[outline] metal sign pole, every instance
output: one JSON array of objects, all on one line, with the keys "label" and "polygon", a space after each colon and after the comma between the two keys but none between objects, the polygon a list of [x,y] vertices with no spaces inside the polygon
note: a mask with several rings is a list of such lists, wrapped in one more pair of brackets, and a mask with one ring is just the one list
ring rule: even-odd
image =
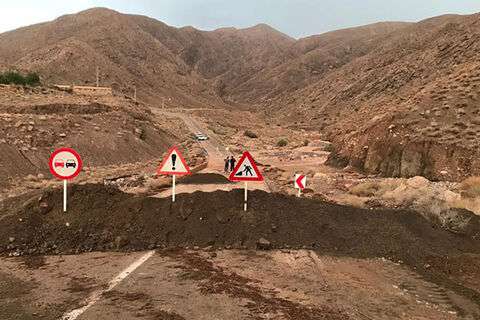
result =
[{"label": "metal sign pole", "polygon": [[247,211],[247,207],[248,191],[248,185],[247,181],[245,181],[244,198],[244,211]]},{"label": "metal sign pole", "polygon": [[299,187],[298,192],[298,197],[301,197],[302,191]]},{"label": "metal sign pole", "polygon": [[65,178],[64,182],[63,199],[63,212],[66,212],[67,210],[67,181]]},{"label": "metal sign pole", "polygon": [[175,186],[176,180],[176,176],[175,173],[172,177],[172,202],[175,202]]}]

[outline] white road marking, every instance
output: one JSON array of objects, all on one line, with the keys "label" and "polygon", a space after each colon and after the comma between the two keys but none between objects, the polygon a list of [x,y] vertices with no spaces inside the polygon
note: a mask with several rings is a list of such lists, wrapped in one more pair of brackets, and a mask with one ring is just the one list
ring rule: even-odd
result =
[{"label": "white road marking", "polygon": [[96,291],[91,294],[86,300],[86,305],[80,308],[71,311],[65,314],[62,318],[62,320],[75,320],[97,302],[99,301],[103,294],[110,291],[123,281],[127,277],[139,267],[154,255],[155,251],[149,251],[144,255],[134,262],[110,281],[106,289]]}]

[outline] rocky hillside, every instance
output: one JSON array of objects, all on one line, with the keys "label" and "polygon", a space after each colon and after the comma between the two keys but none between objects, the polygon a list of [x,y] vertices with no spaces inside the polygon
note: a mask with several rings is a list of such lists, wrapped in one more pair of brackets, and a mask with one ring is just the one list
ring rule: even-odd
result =
[{"label": "rocky hillside", "polygon": [[291,55],[289,49],[295,41],[265,25],[260,25],[246,30],[223,29],[212,32],[205,32],[190,28],[177,29],[143,16],[124,15],[108,9],[97,8],[61,17],[54,21],[12,31],[0,35],[0,63],[4,68],[13,67],[23,70],[37,70],[47,83],[94,83],[96,66],[100,67],[102,84],[111,85],[116,89],[125,93],[133,93],[133,87],[137,86],[139,96],[144,100],[157,103],[160,97],[172,97],[174,103],[184,106],[196,106],[223,105],[221,98],[225,91],[245,82],[250,75],[275,66]]},{"label": "rocky hillside", "polygon": [[269,105],[264,104],[265,110],[280,105],[278,113],[287,123],[294,117],[306,126],[325,131],[333,141],[336,149],[330,163],[345,165],[349,164],[371,173],[379,173],[386,176],[406,176],[423,175],[432,179],[458,180],[470,175],[480,174],[480,166],[478,149],[480,141],[480,44],[480,14],[469,16],[444,16],[420,22],[376,39],[371,51],[328,73],[320,80],[288,96],[280,96]]},{"label": "rocky hillside", "polygon": [[59,147],[69,146],[78,150],[88,168],[107,166],[113,167],[124,164],[158,159],[170,145],[184,140],[184,136],[172,136],[173,129],[153,116],[148,108],[119,97],[106,97],[98,98],[77,96],[66,92],[43,88],[32,89],[9,86],[0,86],[0,178],[0,189],[17,178],[40,175],[46,177],[50,177],[48,170],[48,160],[52,151]]},{"label": "rocky hillside", "polygon": [[367,172],[387,176],[406,176],[423,175],[432,179],[458,180],[472,174],[480,174],[477,151],[480,138],[479,110],[478,106],[480,78],[478,64],[479,58],[480,16],[442,16],[415,23],[388,22],[331,32],[298,40],[293,39],[266,25],[259,25],[245,29],[226,28],[208,32],[197,30],[191,27],[174,28],[148,17],[122,14],[108,9],[97,8],[61,17],[53,21],[0,34],[0,68],[14,68],[39,71],[45,82],[93,83],[96,65],[100,66],[102,83],[128,94],[137,86],[140,98],[152,104],[160,104],[163,97],[172,97],[167,103],[173,106],[194,107],[247,108],[285,125],[323,132],[334,142],[335,151],[329,162],[338,165],[351,165]]},{"label": "rocky hillside", "polygon": [[96,66],[101,69],[101,82],[125,93],[132,93],[136,84],[142,99],[157,102],[161,96],[173,97],[173,103],[185,106],[202,106],[209,105],[224,106],[228,103],[248,104],[300,88],[311,82],[310,78],[317,79],[327,70],[342,65],[367,51],[368,44],[373,37],[391,32],[406,25],[402,23],[385,23],[354,29],[334,32],[297,41],[264,24],[245,29],[225,28],[209,32],[197,30],[191,27],[174,28],[156,20],[143,16],[121,14],[105,8],[95,8],[72,15],[63,16],[53,21],[0,34],[0,67],[39,71],[47,83],[94,83]]}]

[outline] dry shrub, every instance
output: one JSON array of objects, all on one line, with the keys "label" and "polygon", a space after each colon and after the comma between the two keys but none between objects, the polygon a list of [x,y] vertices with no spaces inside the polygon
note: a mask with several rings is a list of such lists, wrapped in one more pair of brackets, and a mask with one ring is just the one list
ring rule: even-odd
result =
[{"label": "dry shrub", "polygon": [[478,215],[480,215],[480,198],[462,198],[449,202],[449,205],[454,208],[466,209]]},{"label": "dry shrub", "polygon": [[244,137],[245,136],[253,139],[258,138],[258,135],[254,132],[250,130],[246,130],[244,133]]},{"label": "dry shrub", "polygon": [[414,209],[424,214],[428,214],[437,215],[447,208],[446,201],[455,198],[454,193],[443,190],[439,190],[431,185],[427,179],[420,177],[416,177],[409,179],[394,179],[396,178],[365,182],[350,188],[350,193],[359,197],[368,197],[378,201],[388,206],[398,207]]},{"label": "dry shrub", "polygon": [[480,215],[480,177],[472,177],[462,182],[460,187],[461,195],[457,192],[449,190],[444,186],[433,183],[422,177],[416,177],[408,179],[387,179],[372,181],[361,183],[350,188],[349,192],[350,196],[341,198],[341,203],[359,206],[364,206],[372,201],[376,201],[385,206],[406,208],[415,210],[422,214],[430,220],[435,221],[442,218],[445,212],[449,212],[455,208],[468,210],[476,214]]},{"label": "dry shrub", "polygon": [[277,147],[284,147],[288,145],[288,141],[285,139],[284,138],[280,139],[277,143]]},{"label": "dry shrub", "polygon": [[361,197],[370,197],[374,196],[378,194],[381,188],[381,184],[378,182],[374,181],[370,181],[370,182],[361,183],[350,188],[349,192],[354,195]]},{"label": "dry shrub", "polygon": [[466,179],[460,184],[460,191],[463,199],[464,198],[480,198],[480,177],[470,177]]},{"label": "dry shrub", "polygon": [[370,181],[361,183],[350,188],[349,192],[354,195],[361,197],[371,197],[375,196],[379,197],[383,196],[387,192],[396,189],[398,185],[391,179],[388,179],[383,181]]},{"label": "dry shrub", "polygon": [[342,194],[340,194],[336,196],[335,201],[340,204],[345,205],[362,208],[366,206],[366,202],[368,198],[358,196],[346,193]]}]

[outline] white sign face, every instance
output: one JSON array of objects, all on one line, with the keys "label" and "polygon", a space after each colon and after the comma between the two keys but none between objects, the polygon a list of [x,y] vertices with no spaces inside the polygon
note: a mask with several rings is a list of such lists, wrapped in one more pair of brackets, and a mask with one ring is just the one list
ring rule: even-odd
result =
[{"label": "white sign face", "polygon": [[62,179],[71,179],[78,175],[80,171],[82,166],[82,162],[80,156],[74,150],[66,148],[57,150],[53,153],[50,159],[50,170],[57,178]]},{"label": "white sign face", "polygon": [[298,174],[296,174],[295,177],[294,182],[294,186],[296,189],[300,189],[302,190],[306,188],[307,179],[306,175]]},{"label": "white sign face", "polygon": [[253,168],[253,166],[249,159],[246,157],[239,167],[234,176],[237,178],[242,178],[240,177],[247,178],[257,178],[259,177],[256,172]]},{"label": "white sign face", "polygon": [[230,181],[264,181],[263,177],[258,168],[253,158],[249,152],[244,152],[238,163],[230,175],[229,178]]},{"label": "white sign face", "polygon": [[185,175],[191,173],[189,168],[184,159],[181,155],[179,151],[174,146],[169,152],[160,166],[156,172],[160,174],[177,175]]}]

